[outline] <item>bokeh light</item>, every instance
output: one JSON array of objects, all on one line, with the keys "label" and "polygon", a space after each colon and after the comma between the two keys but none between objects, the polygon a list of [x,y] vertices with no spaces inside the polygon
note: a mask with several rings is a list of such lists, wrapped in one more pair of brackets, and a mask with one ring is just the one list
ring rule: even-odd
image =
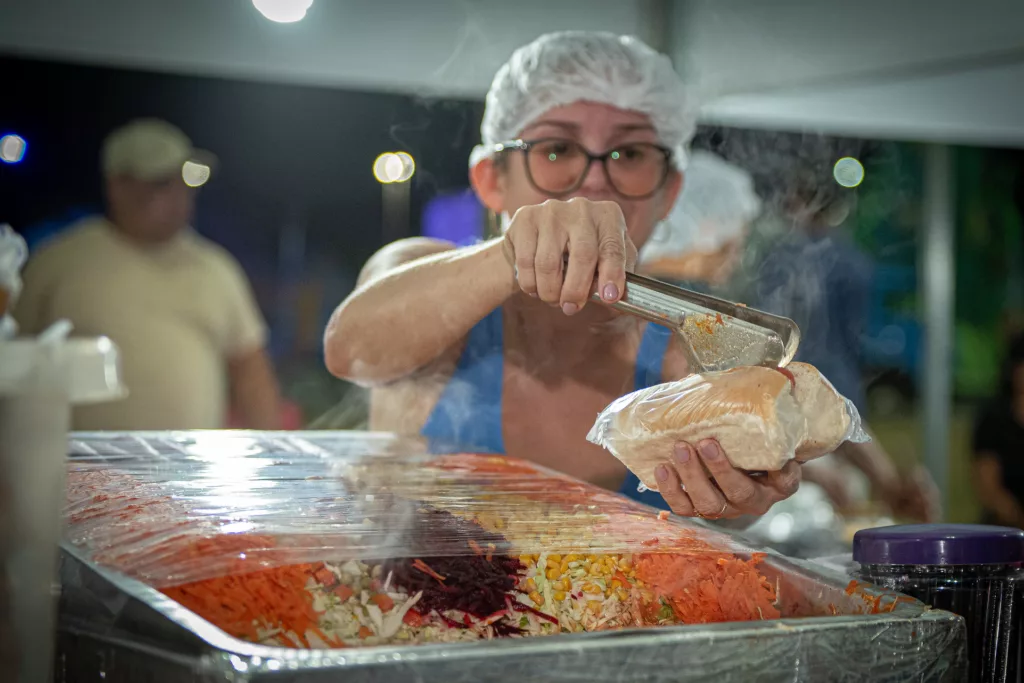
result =
[{"label": "bokeh light", "polygon": [[210,166],[202,163],[191,161],[187,161],[183,164],[182,171],[182,177],[186,185],[195,188],[202,186],[208,181],[211,175],[211,170]]},{"label": "bokeh light", "polygon": [[20,162],[24,159],[28,144],[21,136],[14,134],[7,134],[0,138],[0,161],[10,164],[16,164]]},{"label": "bokeh light", "polygon": [[863,165],[856,159],[852,157],[843,157],[837,161],[834,167],[833,174],[835,179],[838,184],[844,187],[851,188],[859,186],[862,182],[865,176]]},{"label": "bokeh light", "polygon": [[265,18],[278,23],[293,23],[299,21],[305,17],[307,12],[313,3],[313,0],[252,0],[254,6]]},{"label": "bokeh light", "polygon": [[387,152],[378,156],[374,163],[373,168],[374,177],[382,184],[402,183],[411,179],[415,172],[415,162],[412,156],[405,152]]}]

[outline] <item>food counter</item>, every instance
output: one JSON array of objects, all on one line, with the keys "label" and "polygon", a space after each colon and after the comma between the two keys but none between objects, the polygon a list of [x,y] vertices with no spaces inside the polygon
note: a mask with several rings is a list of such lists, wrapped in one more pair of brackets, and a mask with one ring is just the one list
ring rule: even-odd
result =
[{"label": "food counter", "polygon": [[369,433],[180,433],[73,435],[70,448],[57,671],[58,681],[502,681],[523,680],[652,681],[755,680],[762,681],[960,681],[966,669],[963,620],[910,599],[858,584],[825,568],[743,546],[735,537],[701,523],[675,518],[526,462],[485,456],[428,453],[422,444]]}]

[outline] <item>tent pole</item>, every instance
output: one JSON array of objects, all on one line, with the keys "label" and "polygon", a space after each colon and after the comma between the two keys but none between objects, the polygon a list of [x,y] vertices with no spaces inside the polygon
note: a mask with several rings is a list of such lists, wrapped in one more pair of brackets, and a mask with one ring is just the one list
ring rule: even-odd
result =
[{"label": "tent pole", "polygon": [[952,151],[948,145],[934,144],[927,148],[924,172],[924,238],[921,244],[921,259],[923,266],[922,288],[925,324],[923,367],[920,382],[923,399],[923,429],[924,463],[940,489],[943,515],[948,515],[949,489],[949,449],[953,391],[954,299],[955,270],[954,265],[954,199]]}]

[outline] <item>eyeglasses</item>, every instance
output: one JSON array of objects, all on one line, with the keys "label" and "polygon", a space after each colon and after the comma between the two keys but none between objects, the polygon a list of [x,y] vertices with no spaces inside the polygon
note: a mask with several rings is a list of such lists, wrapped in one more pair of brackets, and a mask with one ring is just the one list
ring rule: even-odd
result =
[{"label": "eyeglasses", "polygon": [[577,190],[583,183],[594,161],[601,162],[607,181],[618,194],[630,199],[645,199],[656,193],[666,182],[670,173],[671,150],[655,144],[638,142],[622,144],[599,155],[592,154],[577,141],[558,138],[547,138],[530,141],[517,140],[497,145],[495,151],[518,150],[523,151],[528,181],[539,191],[554,197],[564,196]]}]

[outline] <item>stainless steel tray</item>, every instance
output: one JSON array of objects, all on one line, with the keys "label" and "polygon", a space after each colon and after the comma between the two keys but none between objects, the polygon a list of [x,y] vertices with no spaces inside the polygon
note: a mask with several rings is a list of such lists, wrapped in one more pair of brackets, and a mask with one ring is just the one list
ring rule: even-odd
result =
[{"label": "stainless steel tray", "polygon": [[[143,583],[90,563],[75,549],[65,544],[62,554],[57,680],[63,682],[295,681],[302,682],[422,681],[426,683],[543,680],[576,681],[864,681],[961,681],[967,675],[963,619],[913,601],[897,603],[891,612],[866,614],[867,598],[883,594],[886,605],[898,596],[869,589],[848,596],[849,577],[769,552],[763,568],[769,579],[778,582],[783,620],[645,629],[472,643],[310,651],[266,647],[234,639]],[[300,447],[305,443],[340,454],[376,453],[388,439],[379,435],[327,433],[249,435],[274,448]],[[142,438],[157,453],[173,448],[174,436],[153,434]],[[100,446],[104,439],[127,437],[87,436]],[[718,531],[724,544],[735,542],[727,533]]]}]

